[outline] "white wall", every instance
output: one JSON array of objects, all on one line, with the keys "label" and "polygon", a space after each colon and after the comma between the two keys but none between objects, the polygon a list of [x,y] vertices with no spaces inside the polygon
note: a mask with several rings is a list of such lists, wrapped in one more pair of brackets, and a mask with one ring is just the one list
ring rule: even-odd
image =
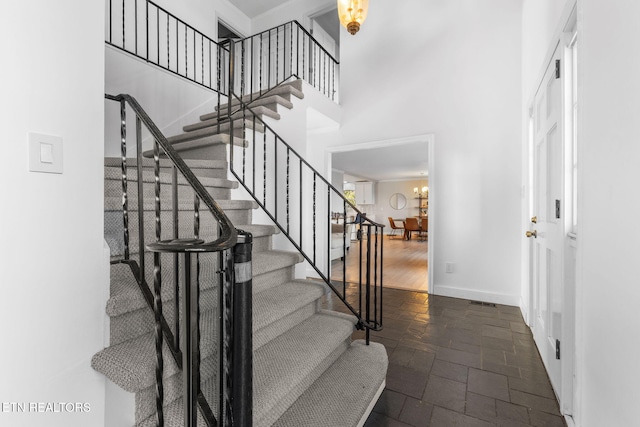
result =
[{"label": "white wall", "polygon": [[[433,133],[436,141],[434,145],[438,201],[434,218],[439,243],[435,248],[435,293],[514,304],[519,302],[520,260],[520,173],[521,3],[507,0],[427,2],[411,0],[400,3],[371,2],[367,20],[356,36],[343,33],[341,40],[341,100],[344,112],[340,132],[329,135],[309,149],[310,157],[315,158],[328,146],[399,138]],[[454,274],[444,274],[444,262],[455,263]]]},{"label": "white wall", "polygon": [[[104,422],[104,377],[91,369],[90,362],[92,355],[103,347],[105,307],[108,288],[103,247],[103,176],[104,2],[24,0],[4,4],[0,20],[0,49],[3,53],[2,108],[0,116],[3,132],[3,165],[0,169],[2,208],[0,212],[1,235],[0,268],[2,275],[0,302],[0,322],[3,326],[0,366],[0,403],[89,403],[89,413],[21,413],[0,411],[0,425],[23,427],[39,425],[67,427],[101,426]],[[60,136],[63,140],[63,175],[28,172],[28,131]]]},{"label": "white wall", "polygon": [[603,3],[597,0],[580,0],[578,4],[580,88],[579,93],[581,112],[579,132],[581,183],[578,237],[578,356],[579,365],[578,380],[581,390],[581,414],[578,426],[628,426],[637,424],[637,380],[640,376],[640,366],[637,362],[640,345],[638,338],[638,301],[640,297],[637,262],[640,257],[638,222],[640,207],[637,185],[640,180],[640,145],[637,140],[640,133],[640,78],[640,58],[638,54],[640,3],[632,0]]}]

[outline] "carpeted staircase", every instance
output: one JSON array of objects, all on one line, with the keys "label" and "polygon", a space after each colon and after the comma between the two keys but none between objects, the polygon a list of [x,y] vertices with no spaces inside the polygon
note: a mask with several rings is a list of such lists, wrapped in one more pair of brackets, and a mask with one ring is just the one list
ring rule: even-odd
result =
[{"label": "carpeted staircase", "polygon": [[[387,356],[383,345],[351,340],[355,322],[355,317],[321,309],[321,299],[327,288],[316,281],[294,279],[294,266],[304,260],[300,254],[273,250],[271,244],[272,235],[278,232],[274,225],[252,225],[252,210],[258,207],[254,201],[230,200],[231,189],[239,185],[227,179],[227,146],[230,142],[228,122],[217,126],[217,112],[200,117],[201,122],[185,127],[185,133],[168,139],[237,227],[253,234],[253,333],[254,375],[253,417],[255,426],[361,426],[384,386],[387,367]],[[110,318],[110,346],[95,355],[91,365],[126,391],[136,394],[136,426],[155,426],[155,355],[153,314],[143,297],[128,264],[114,264],[111,268],[111,293],[106,310]],[[206,397],[215,403],[216,395],[217,331],[211,327],[217,314],[217,291],[214,287],[216,255],[203,255],[202,259],[201,284],[202,311],[201,326],[202,389]],[[122,196],[120,159],[105,159],[105,236],[111,248],[113,259],[121,259],[123,253]],[[183,426],[180,372],[166,347],[164,354],[165,422],[167,426]],[[279,119],[278,108],[293,108],[292,97],[303,97],[300,81],[280,87],[251,106],[257,114]],[[134,259],[138,251],[136,159],[128,159],[130,250]],[[143,162],[145,187],[145,242],[154,242],[153,162],[146,158]],[[179,182],[179,220],[181,236],[193,235],[193,194],[185,182]],[[162,159],[160,180],[163,184],[162,211],[163,222],[171,224],[171,172],[169,162]],[[211,241],[217,234],[217,226],[208,212],[202,212],[200,237]],[[172,324],[176,314],[172,309],[171,285],[162,288],[167,323]],[[163,259],[163,279],[170,283],[173,275],[173,262]],[[145,253],[147,282],[153,273],[153,254]],[[170,238],[174,230],[166,226],[162,237]],[[234,138],[234,144],[244,144],[240,138]],[[198,425],[205,425],[201,418]]]}]

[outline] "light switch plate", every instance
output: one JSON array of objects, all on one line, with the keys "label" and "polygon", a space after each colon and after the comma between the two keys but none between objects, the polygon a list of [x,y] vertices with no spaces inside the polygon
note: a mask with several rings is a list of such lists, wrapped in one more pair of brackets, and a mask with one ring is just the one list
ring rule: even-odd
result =
[{"label": "light switch plate", "polygon": [[30,132],[29,135],[29,170],[33,172],[38,172],[63,174],[63,141],[61,137]]}]

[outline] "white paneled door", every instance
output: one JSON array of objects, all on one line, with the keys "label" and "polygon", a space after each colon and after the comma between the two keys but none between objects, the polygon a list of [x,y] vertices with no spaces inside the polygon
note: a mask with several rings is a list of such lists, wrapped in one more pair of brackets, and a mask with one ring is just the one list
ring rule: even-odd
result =
[{"label": "white paneled door", "polygon": [[531,241],[532,259],[532,287],[531,291],[533,311],[532,325],[534,338],[556,393],[561,396],[562,373],[560,360],[561,354],[561,338],[563,315],[563,261],[564,211],[563,124],[561,55],[558,48],[549,65],[536,95],[533,107],[533,218],[531,218],[531,230],[528,234]]}]

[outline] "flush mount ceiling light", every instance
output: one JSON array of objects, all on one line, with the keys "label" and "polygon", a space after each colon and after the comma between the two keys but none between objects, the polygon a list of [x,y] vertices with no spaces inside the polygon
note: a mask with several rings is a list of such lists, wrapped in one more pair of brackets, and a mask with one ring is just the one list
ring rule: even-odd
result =
[{"label": "flush mount ceiling light", "polygon": [[361,25],[366,18],[368,9],[368,0],[337,0],[337,4],[339,19],[342,25],[354,36],[359,30]]}]

